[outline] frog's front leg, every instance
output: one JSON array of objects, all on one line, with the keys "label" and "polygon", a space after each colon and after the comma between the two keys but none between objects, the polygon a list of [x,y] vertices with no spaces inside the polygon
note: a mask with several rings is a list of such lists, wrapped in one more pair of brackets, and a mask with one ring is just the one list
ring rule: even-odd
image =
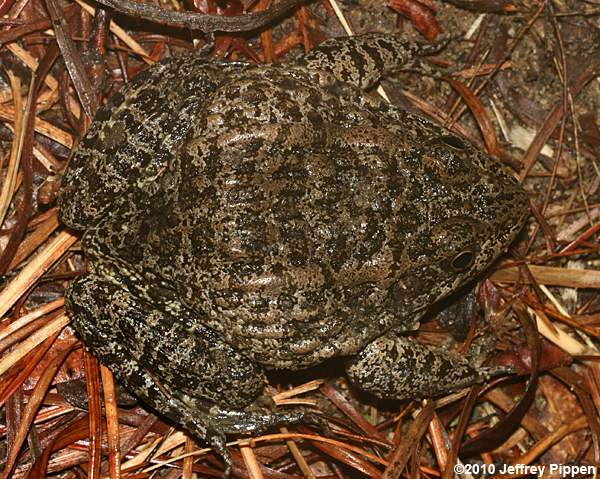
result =
[{"label": "frog's front leg", "polygon": [[433,397],[465,387],[505,372],[504,368],[476,368],[464,358],[452,355],[445,351],[433,349],[404,337],[392,333],[388,333],[369,344],[345,366],[348,376],[359,388],[380,398],[401,400],[415,398],[426,398]]},{"label": "frog's front leg", "polygon": [[404,40],[395,35],[378,33],[369,33],[355,36],[335,38],[327,40],[300,58],[297,62],[311,70],[330,72],[339,81],[352,84],[362,89],[366,89],[372,86],[388,73],[401,69],[406,70],[422,69],[425,65],[421,63],[423,57],[437,53],[447,45],[449,37],[441,37],[438,41],[431,43],[426,43]]}]

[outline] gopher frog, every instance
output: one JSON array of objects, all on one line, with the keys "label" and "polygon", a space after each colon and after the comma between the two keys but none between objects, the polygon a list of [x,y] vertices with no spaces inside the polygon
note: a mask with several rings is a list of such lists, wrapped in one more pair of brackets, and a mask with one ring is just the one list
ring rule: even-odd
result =
[{"label": "gopher frog", "polygon": [[359,387],[379,397],[402,398],[431,396],[484,379],[487,371],[409,340],[400,333],[415,330],[427,307],[482,271],[509,245],[522,225],[527,207],[526,195],[493,158],[447,130],[363,92],[388,71],[405,66],[434,47],[417,46],[386,35],[372,34],[328,41],[290,65],[264,65],[206,60],[192,55],[170,57],[137,76],[101,108],[66,171],[59,200],[61,221],[84,232],[83,247],[88,259],[88,274],[71,283],[66,300],[74,325],[89,348],[143,401],[224,454],[224,435],[305,419],[305,411],[273,411],[259,405],[265,370],[307,368],[333,357],[347,357],[347,376]]}]

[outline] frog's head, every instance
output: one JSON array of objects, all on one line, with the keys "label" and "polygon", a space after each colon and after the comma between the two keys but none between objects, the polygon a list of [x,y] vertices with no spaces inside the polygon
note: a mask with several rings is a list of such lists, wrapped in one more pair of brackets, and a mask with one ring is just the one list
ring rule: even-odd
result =
[{"label": "frog's head", "polygon": [[397,286],[395,292],[396,299],[408,309],[416,311],[447,295],[488,267],[512,242],[522,227],[528,213],[528,198],[524,191],[497,161],[468,142],[433,124],[429,135],[401,156],[399,162],[402,166],[401,174],[406,178],[408,187],[401,204],[411,206],[404,214],[399,215],[405,235],[403,244],[397,246],[400,256]]}]

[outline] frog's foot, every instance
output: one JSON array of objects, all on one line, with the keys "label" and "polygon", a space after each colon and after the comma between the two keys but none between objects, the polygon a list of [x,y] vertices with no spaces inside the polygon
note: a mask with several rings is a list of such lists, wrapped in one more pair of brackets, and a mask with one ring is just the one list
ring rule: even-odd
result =
[{"label": "frog's foot", "polygon": [[[223,460],[225,466],[224,477],[229,477],[233,464],[230,455],[226,447],[225,433],[232,434],[250,433],[254,435],[258,435],[273,427],[295,424],[313,424],[319,427],[325,432],[329,432],[329,427],[323,418],[303,408],[291,408],[276,412],[258,411],[252,411],[254,405],[245,410],[229,409],[217,406],[212,406],[208,412],[213,426],[206,432],[204,439]],[[194,424],[186,424],[186,430],[194,431]]]},{"label": "frog's foot", "polygon": [[352,84],[362,89],[370,88],[389,72],[400,70],[413,70],[424,71],[429,75],[434,69],[421,61],[422,57],[434,54],[443,49],[455,35],[443,35],[436,41],[432,43],[409,41],[393,35],[378,33],[368,33],[350,37],[343,37],[326,40],[317,47],[298,59],[298,64],[305,66],[309,69],[326,71],[332,73],[337,80]]},{"label": "frog's foot", "polygon": [[477,383],[507,372],[506,368],[476,368],[464,359],[441,350],[432,349],[403,337],[389,334],[379,338],[370,344],[347,364],[347,373],[351,381],[362,389],[381,398],[405,400],[403,399],[433,397]]},{"label": "frog's foot", "polygon": [[[223,428],[219,422],[214,420],[213,416],[208,412],[210,406],[203,402],[194,400],[171,390],[168,386],[157,382],[154,375],[139,367],[137,362],[133,361],[126,350],[116,345],[112,345],[110,351],[95,348],[94,352],[103,363],[110,364],[110,368],[117,379],[131,389],[142,402],[184,429],[196,439],[207,443],[224,462],[224,478],[229,478],[233,464],[230,454],[226,446],[226,433],[231,432]],[[117,358],[121,361],[116,363]]]},{"label": "frog's foot", "polygon": [[233,465],[231,457],[226,447],[226,432],[219,423],[215,422],[211,414],[207,412],[210,406],[202,401],[198,401],[172,390],[169,386],[158,382],[155,376],[139,366],[137,362],[133,360],[126,350],[116,345],[112,345],[108,351],[95,347],[94,352],[102,362],[109,365],[117,380],[125,384],[142,402],[184,429],[196,439],[203,441],[213,448],[216,453],[221,457],[224,463],[224,478],[229,476]]},{"label": "frog's foot", "polygon": [[217,406],[213,406],[208,412],[218,426],[228,433],[234,434],[239,433],[245,433],[260,434],[274,427],[295,424],[313,424],[328,433],[329,427],[324,419],[313,412],[301,407],[287,408],[277,411],[264,410],[263,408],[257,409],[253,405],[244,410],[229,409]]},{"label": "frog's foot", "polygon": [[418,75],[433,78],[439,80],[452,75],[461,69],[455,66],[445,67],[430,63],[426,58],[437,54],[446,48],[449,43],[462,37],[462,34],[441,34],[434,42],[428,43],[420,42],[415,44],[414,53],[401,65],[399,65],[391,71],[400,72],[415,73]]}]

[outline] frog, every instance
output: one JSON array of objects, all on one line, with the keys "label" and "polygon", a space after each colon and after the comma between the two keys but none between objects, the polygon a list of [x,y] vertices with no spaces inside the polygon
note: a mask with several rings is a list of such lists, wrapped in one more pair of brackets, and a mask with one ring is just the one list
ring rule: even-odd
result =
[{"label": "frog", "polygon": [[232,466],[225,445],[226,434],[257,433],[275,425],[315,420],[313,413],[297,408],[273,408],[263,394],[268,370],[303,370],[341,357],[350,383],[376,397],[402,400],[437,396],[489,378],[495,370],[411,339],[431,306],[482,274],[513,241],[527,218],[528,195],[499,162],[468,140],[423,117],[373,96],[372,87],[391,72],[418,64],[422,58],[439,50],[439,45],[407,41],[393,34],[371,33],[351,37],[330,39],[288,64],[262,64],[210,59],[192,53],[170,56],[137,75],[102,105],[64,172],[58,200],[60,221],[69,227],[83,232],[82,246],[87,259],[87,273],[71,283],[66,292],[66,306],[73,325],[89,349],[145,404],[213,448]]}]

